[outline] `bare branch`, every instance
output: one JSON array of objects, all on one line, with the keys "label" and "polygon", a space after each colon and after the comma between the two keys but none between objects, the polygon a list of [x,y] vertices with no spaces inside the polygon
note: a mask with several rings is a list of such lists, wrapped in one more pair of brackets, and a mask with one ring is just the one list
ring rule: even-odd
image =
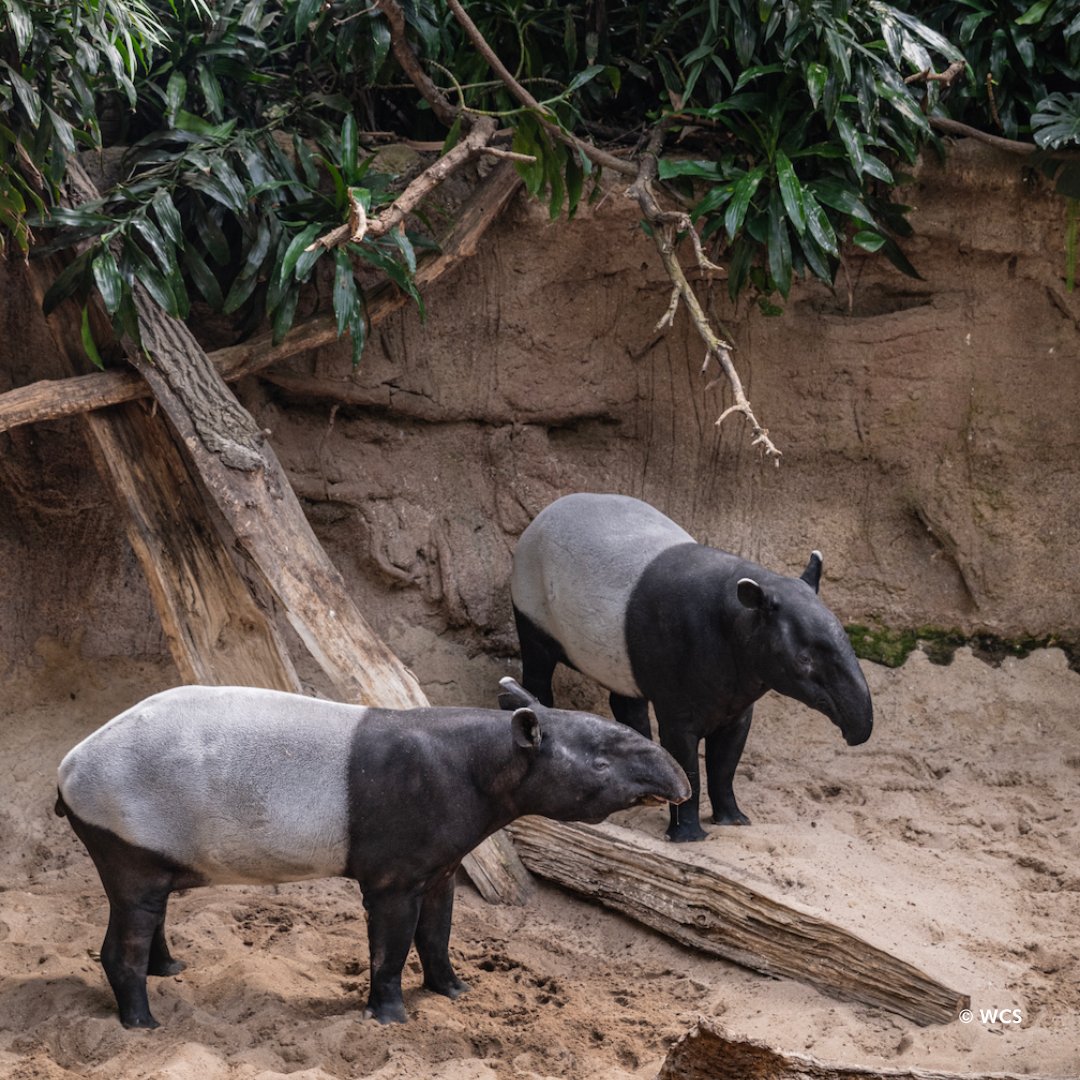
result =
[{"label": "bare branch", "polygon": [[908,76],[903,82],[908,85],[920,82],[939,82],[948,87],[966,68],[966,63],[962,60],[952,62],[943,73],[936,73],[931,69],[926,69]]},{"label": "bare branch", "polygon": [[547,110],[513,76],[494,52],[458,0],[447,0],[448,6],[478,51],[499,78],[522,105],[535,111],[540,122],[550,134],[581,152],[596,164],[624,175],[637,176],[637,168],[632,164],[621,159],[566,131],[553,120]]},{"label": "bare branch", "polygon": [[954,120],[941,117],[932,116],[927,118],[931,126],[940,131],[960,136],[973,138],[1005,151],[1012,153],[1025,155],[1037,152],[1039,148],[1036,144],[1019,141],[997,136]]},{"label": "bare branch", "polygon": [[458,110],[445,96],[423,69],[408,41],[404,14],[397,0],[375,0],[376,5],[387,20],[391,35],[391,46],[399,65],[431,107],[434,114],[447,127],[452,126],[459,114]]}]

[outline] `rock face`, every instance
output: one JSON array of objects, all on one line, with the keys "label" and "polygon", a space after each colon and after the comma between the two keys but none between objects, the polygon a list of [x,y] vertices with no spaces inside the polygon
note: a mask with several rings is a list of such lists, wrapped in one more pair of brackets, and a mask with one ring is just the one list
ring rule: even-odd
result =
[{"label": "rock face", "polygon": [[[812,547],[825,553],[824,597],[845,621],[1002,634],[1078,636],[1080,489],[1072,480],[1080,437],[1080,298],[1065,285],[1065,205],[1011,158],[963,142],[952,149],[946,166],[926,159],[902,197],[913,206],[914,237],[903,245],[923,279],[906,279],[881,258],[850,254],[835,291],[817,283],[797,284],[781,317],[769,317],[745,301],[733,309],[721,284],[711,291],[712,307],[731,335],[747,394],[785,457],[779,469],[762,462],[740,417],[713,427],[727,400],[700,372],[703,349],[682,312],[667,333],[653,329],[667,302],[666,278],[630,204],[616,187],[576,222],[554,222],[522,196],[472,261],[427,296],[428,321],[407,310],[379,328],[354,374],[344,348],[324,349],[239,390],[274,443],[321,537],[371,619],[439,701],[474,696],[471,658],[515,653],[506,583],[514,541],[536,511],[571,490],[620,491],[653,502],[700,539],[787,573],[799,573]],[[0,552],[5,569],[0,618],[10,630],[0,649],[0,670],[26,655],[41,633],[67,638],[81,625],[88,654],[151,653],[162,647],[139,575],[70,424],[60,423],[0,436]],[[37,365],[9,376],[12,385],[49,374]],[[8,332],[27,333],[8,310]]]}]

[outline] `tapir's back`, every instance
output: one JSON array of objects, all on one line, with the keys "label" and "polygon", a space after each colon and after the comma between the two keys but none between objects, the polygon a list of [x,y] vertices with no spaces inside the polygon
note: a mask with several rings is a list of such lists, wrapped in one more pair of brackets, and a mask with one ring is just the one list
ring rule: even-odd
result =
[{"label": "tapir's back", "polygon": [[520,537],[515,550],[510,592],[515,608],[535,625],[559,642],[573,666],[616,692],[633,697],[639,696],[626,653],[624,625],[630,594],[647,566],[662,552],[673,546],[694,542],[693,537],[659,511],[639,500],[623,495],[578,493],[562,497],[541,511]]},{"label": "tapir's back", "polygon": [[166,691],[138,704],[97,730],[69,752],[59,766],[59,789],[66,806],[83,821],[114,833],[126,842],[168,858],[216,882],[283,881],[343,873],[348,859],[347,778],[351,737],[365,710],[301,696],[251,688],[188,686]]}]

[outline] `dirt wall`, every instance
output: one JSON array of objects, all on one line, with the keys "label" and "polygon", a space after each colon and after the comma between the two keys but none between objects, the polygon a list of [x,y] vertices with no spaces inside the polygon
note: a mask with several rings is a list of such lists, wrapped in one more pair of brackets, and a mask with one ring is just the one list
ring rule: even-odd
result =
[{"label": "dirt wall", "polygon": [[[906,191],[916,236],[904,246],[923,279],[904,278],[882,259],[852,255],[836,289],[799,283],[780,318],[728,303],[722,284],[710,293],[715,312],[730,332],[748,395],[785,456],[779,469],[762,461],[739,417],[713,427],[728,399],[700,372],[703,350],[682,312],[666,334],[653,329],[668,300],[664,274],[630,204],[615,188],[576,221],[549,222],[541,208],[520,197],[473,260],[429,293],[427,321],[406,310],[379,328],[355,373],[343,348],[324,349],[281,369],[282,381],[248,380],[239,391],[270,435],[317,529],[369,616],[439,699],[473,693],[462,667],[486,655],[505,667],[515,649],[506,586],[513,541],[534,514],[558,494],[575,489],[622,491],[650,500],[700,538],[783,571],[798,572],[815,546],[826,555],[823,594],[845,621],[907,627],[927,625],[1011,636],[1076,635],[1080,489],[1073,483],[1080,398],[1080,298],[1065,288],[1065,207],[1010,159],[965,142],[953,148],[947,167],[927,159]],[[87,655],[152,655],[163,647],[138,572],[71,422],[0,435],[0,619],[7,630],[0,669],[29,655],[39,636],[81,637]],[[48,337],[39,326],[2,376],[14,385],[45,372]],[[4,313],[10,342],[36,317],[11,300]]]}]

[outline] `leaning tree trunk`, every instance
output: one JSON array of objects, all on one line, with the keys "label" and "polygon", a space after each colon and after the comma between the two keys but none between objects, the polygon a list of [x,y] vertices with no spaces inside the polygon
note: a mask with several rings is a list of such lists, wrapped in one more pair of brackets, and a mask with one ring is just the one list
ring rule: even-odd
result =
[{"label": "leaning tree trunk", "polygon": [[[142,347],[130,347],[129,359],[145,378],[178,439],[196,482],[176,476],[176,461],[163,449],[173,441],[165,431],[149,435],[143,425],[161,425],[162,417],[148,414],[126,431],[117,429],[126,419],[108,420],[113,437],[93,436],[108,481],[128,513],[133,544],[151,584],[151,592],[183,676],[209,682],[255,681],[258,685],[296,687],[296,678],[271,618],[244,588],[233,581],[231,598],[239,587],[247,596],[233,634],[237,656],[249,658],[251,667],[226,666],[214,635],[204,632],[212,624],[204,603],[223,578],[238,572],[227,551],[234,543],[245,555],[256,579],[254,594],[272,597],[346,701],[401,709],[429,704],[414,676],[368,626],[338,572],[315,536],[273,450],[186,327],[163,312],[137,284],[135,291]],[[466,858],[464,866],[485,898],[521,902],[529,879],[505,834],[498,834]],[[79,349],[79,329],[70,316],[51,320],[60,351],[73,357]],[[98,197],[80,164],[71,162],[70,174],[75,203]],[[169,511],[185,521],[186,534],[177,553],[169,535],[175,524]],[[141,489],[140,462],[145,473],[166,484],[147,496]],[[45,266],[30,263],[38,291],[51,279]],[[148,461],[157,452],[162,461]]]}]

